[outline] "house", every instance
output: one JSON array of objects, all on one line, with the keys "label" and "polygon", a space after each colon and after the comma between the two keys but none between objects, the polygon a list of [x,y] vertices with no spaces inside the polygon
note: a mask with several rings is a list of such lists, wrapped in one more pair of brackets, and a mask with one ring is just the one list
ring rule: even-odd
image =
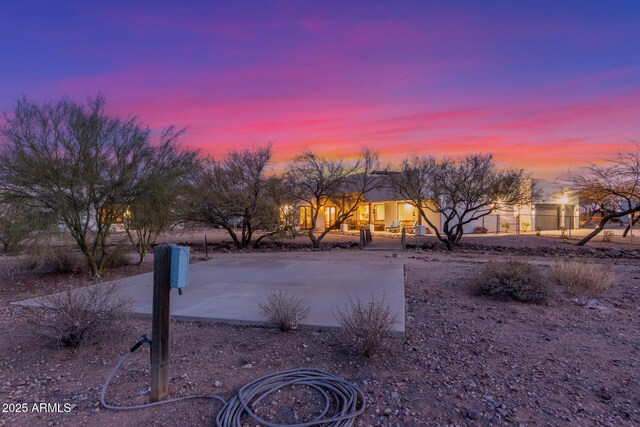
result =
[{"label": "house", "polygon": [[[549,230],[574,229],[579,227],[579,219],[578,198],[554,183],[533,178],[530,182],[535,195],[530,205],[512,206],[499,206],[490,214],[464,226],[464,233],[473,233],[479,230],[486,232],[504,232],[517,233],[538,230]],[[349,217],[345,223],[349,229],[357,229],[363,227],[369,227],[374,231],[400,232],[402,227],[408,227],[409,231],[413,231],[416,225],[427,224],[420,216],[417,208],[397,194],[385,177],[381,177],[380,184],[364,196],[364,200],[359,204],[354,214]],[[316,230],[323,230],[332,225],[340,208],[337,204],[329,201],[318,216]],[[300,229],[307,229],[311,227],[311,206],[300,205]],[[427,210],[426,214],[431,223],[440,229],[443,219],[440,214]],[[434,232],[426,226],[426,233]]]}]

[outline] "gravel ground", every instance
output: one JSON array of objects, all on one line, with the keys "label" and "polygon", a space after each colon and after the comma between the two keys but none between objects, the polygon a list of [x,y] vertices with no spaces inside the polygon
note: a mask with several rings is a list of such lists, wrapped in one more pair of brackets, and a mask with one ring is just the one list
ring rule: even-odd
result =
[{"label": "gravel ground", "polygon": [[[171,397],[214,392],[228,398],[250,380],[273,371],[302,366],[319,367],[353,382],[366,393],[368,408],[355,425],[446,426],[502,425],[640,425],[640,267],[634,253],[616,253],[613,257],[586,250],[568,253],[560,240],[521,236],[499,240],[474,241],[454,255],[436,250],[413,250],[396,254],[406,262],[407,332],[370,359],[353,354],[330,331],[304,330],[282,333],[270,328],[179,322],[171,323]],[[33,335],[33,327],[26,319],[24,310],[7,303],[88,282],[84,276],[57,276],[25,273],[15,267],[15,259],[0,260],[3,278],[0,296],[0,323],[5,334],[0,346],[0,402],[4,404],[27,403],[28,413],[0,413],[0,425],[24,426],[55,425],[120,426],[147,425],[212,425],[220,404],[213,401],[190,401],[130,412],[110,412],[98,406],[98,393],[103,380],[123,353],[144,333],[150,333],[149,319],[125,319],[118,321],[108,342],[88,345],[80,349],[57,349]],[[605,293],[597,309],[578,307],[558,289],[548,305],[530,305],[474,296],[469,292],[469,279],[483,262],[509,255],[533,260],[543,268],[562,256],[612,265],[618,276],[613,287]],[[134,355],[117,376],[109,392],[108,401],[121,405],[147,402],[149,384],[148,347],[144,347]],[[261,413],[286,422],[313,412],[318,398],[303,390],[295,390],[274,396],[260,408]],[[279,257],[306,259],[366,260],[394,256],[391,251],[361,251],[353,248],[319,251],[269,252],[264,253],[212,253],[211,257]],[[32,412],[35,402],[71,404],[69,413]],[[149,260],[141,267],[127,266],[110,271],[108,279],[150,270]],[[503,248],[530,248],[515,252]],[[194,261],[203,254],[194,253]]]}]

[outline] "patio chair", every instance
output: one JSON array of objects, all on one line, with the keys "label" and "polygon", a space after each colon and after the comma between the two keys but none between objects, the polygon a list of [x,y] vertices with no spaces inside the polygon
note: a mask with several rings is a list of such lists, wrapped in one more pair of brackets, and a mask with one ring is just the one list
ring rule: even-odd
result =
[{"label": "patio chair", "polygon": [[399,232],[400,230],[400,221],[398,220],[394,220],[390,226],[386,227],[385,231],[395,232]]},{"label": "patio chair", "polygon": [[411,233],[415,233],[415,226],[417,225],[417,221],[415,221],[410,225],[408,225],[403,228],[405,228],[407,232]]}]

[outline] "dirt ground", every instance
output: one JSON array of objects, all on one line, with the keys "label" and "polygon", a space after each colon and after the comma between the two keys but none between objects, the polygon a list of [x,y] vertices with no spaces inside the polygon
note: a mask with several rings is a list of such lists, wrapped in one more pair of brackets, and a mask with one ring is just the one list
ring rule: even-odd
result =
[{"label": "dirt ground", "polygon": [[[392,239],[383,240],[376,250],[362,251],[354,248],[313,251],[301,246],[285,252],[267,247],[264,252],[237,252],[217,247],[211,249],[210,258],[241,257],[281,257],[300,259],[374,260],[398,254],[406,263],[406,333],[370,360],[352,353],[330,331],[304,330],[282,333],[270,328],[179,322],[171,323],[171,397],[198,394],[219,394],[228,399],[248,381],[271,372],[300,366],[319,367],[355,383],[367,396],[367,409],[354,425],[415,426],[533,425],[610,426],[640,425],[640,253],[618,252],[615,246],[598,244],[580,250],[559,240],[522,236],[473,238],[456,254],[435,249],[385,250],[396,245]],[[221,403],[201,399],[127,412],[114,412],[99,407],[98,396],[102,382],[121,356],[144,333],[151,333],[149,319],[124,319],[117,324],[110,340],[78,349],[57,349],[33,335],[33,326],[25,320],[24,310],[8,303],[91,281],[85,276],[53,276],[21,271],[12,257],[1,261],[0,322],[4,336],[0,344],[0,403],[5,404],[28,403],[28,413],[0,412],[0,426],[81,425],[93,426],[176,425],[212,425]],[[616,284],[604,294],[597,309],[577,306],[559,288],[547,305],[530,305],[475,296],[470,292],[470,278],[485,261],[510,256],[528,259],[546,269],[556,260],[571,256],[583,262],[607,263],[617,272]],[[114,380],[106,399],[115,405],[139,404],[147,402],[149,382],[149,349],[145,347],[135,353]],[[303,405],[304,393],[295,397],[275,399],[285,407],[265,403],[261,411],[287,420],[286,405]],[[39,413],[30,411],[34,402],[71,404],[70,412]],[[149,260],[141,266],[123,266],[109,272],[106,280],[151,270]],[[194,247],[193,262],[202,257],[202,245]],[[335,235],[332,240],[343,244],[354,237]]]}]

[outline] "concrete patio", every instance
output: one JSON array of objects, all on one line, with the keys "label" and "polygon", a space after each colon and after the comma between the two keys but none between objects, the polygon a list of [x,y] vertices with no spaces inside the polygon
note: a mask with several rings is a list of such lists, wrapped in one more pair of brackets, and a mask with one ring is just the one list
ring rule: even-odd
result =
[{"label": "concrete patio", "polygon": [[[285,289],[302,297],[311,308],[308,316],[300,326],[332,328],[339,326],[333,314],[338,309],[344,310],[346,304],[357,297],[366,302],[372,297],[378,300],[384,298],[396,318],[395,331],[404,333],[404,271],[402,262],[396,259],[374,262],[314,261],[302,260],[227,258],[198,263],[190,265],[190,283],[181,296],[173,289],[171,296],[171,314],[175,319],[244,324],[263,324],[264,320],[260,315],[258,303],[264,301],[270,291]],[[150,316],[152,309],[152,295],[153,273],[147,273],[119,280],[119,293],[134,300],[131,311],[135,314]],[[16,304],[35,306],[43,303],[38,299],[29,299]]]}]

